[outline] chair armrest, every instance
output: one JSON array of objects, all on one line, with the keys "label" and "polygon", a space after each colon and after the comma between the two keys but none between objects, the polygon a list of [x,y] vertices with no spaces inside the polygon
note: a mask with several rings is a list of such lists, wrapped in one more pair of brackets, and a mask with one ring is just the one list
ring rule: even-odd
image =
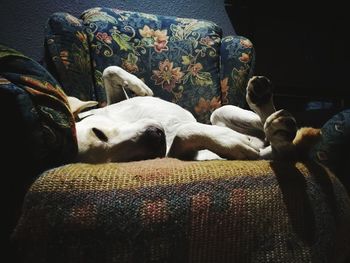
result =
[{"label": "chair armrest", "polygon": [[316,161],[329,168],[339,179],[344,185],[350,194],[350,179],[348,167],[350,160],[349,150],[350,142],[350,109],[346,109],[336,114],[325,123],[321,129],[321,140],[311,149],[310,153],[310,157]]},{"label": "chair armrest", "polygon": [[220,73],[222,96],[222,104],[224,105],[229,104],[239,106],[246,109],[245,93],[246,95],[246,86],[249,79],[252,76],[254,65],[255,54],[253,45],[249,39],[241,36],[227,36],[222,39],[221,48],[221,64]]},{"label": "chair armrest", "polygon": [[54,13],[47,21],[45,36],[45,61],[48,69],[60,83],[63,89],[68,95],[77,97],[83,100],[95,100],[95,95],[91,65],[90,53],[87,36],[84,31],[84,26],[81,20],[67,13],[61,12],[59,13]]},{"label": "chair armrest", "polygon": [[[0,110],[3,114],[2,123],[4,123],[4,127],[1,131],[1,137],[3,140],[1,151],[5,154],[5,159],[20,165],[12,165],[11,172],[15,170],[24,170],[27,174],[29,169],[38,172],[56,166],[74,161],[77,150],[77,144],[75,134],[75,126],[72,113],[70,111],[66,96],[57,82],[48,71],[37,62],[10,48],[0,45]],[[23,168],[28,164],[28,169]]]}]

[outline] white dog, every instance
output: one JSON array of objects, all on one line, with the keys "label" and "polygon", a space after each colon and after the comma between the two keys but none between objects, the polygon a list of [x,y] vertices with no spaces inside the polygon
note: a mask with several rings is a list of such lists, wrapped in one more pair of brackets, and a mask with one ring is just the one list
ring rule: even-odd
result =
[{"label": "white dog", "polygon": [[[151,89],[138,78],[117,66],[110,66],[103,71],[103,81],[107,98],[107,107],[85,111],[79,114],[81,120],[76,122],[77,137],[79,150],[78,161],[92,163],[134,161],[166,156],[189,160],[226,159],[255,159],[294,158],[299,144],[294,140],[297,129],[295,119],[285,110],[276,111],[273,102],[270,81],[265,77],[257,76],[250,79],[247,86],[247,103],[254,112],[246,110],[233,106],[223,106],[213,112],[211,116],[211,125],[199,123],[190,112],[173,103],[152,97],[153,93]],[[98,103],[93,101],[84,102],[70,96],[68,100],[72,111],[76,116],[81,111]],[[126,100],[125,89],[130,90],[138,96]],[[317,131],[310,137],[317,137]]]}]

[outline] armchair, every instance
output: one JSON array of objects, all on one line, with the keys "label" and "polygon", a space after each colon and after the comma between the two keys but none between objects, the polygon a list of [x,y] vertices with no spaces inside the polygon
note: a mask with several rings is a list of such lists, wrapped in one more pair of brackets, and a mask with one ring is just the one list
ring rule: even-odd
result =
[{"label": "armchair", "polygon": [[[311,161],[300,163],[277,161],[212,161],[196,162],[165,158],[125,163],[93,164],[73,163],[76,146],[72,116],[67,110],[64,96],[55,96],[55,106],[47,104],[44,112],[64,125],[65,137],[59,157],[68,150],[65,160],[60,158],[37,177],[25,196],[21,215],[12,236],[19,258],[24,262],[345,262],[350,244],[350,202],[348,194],[339,180]],[[224,104],[245,105],[245,86],[253,68],[254,52],[252,44],[248,39],[238,36],[222,37],[220,27],[208,21],[162,16],[103,8],[94,8],[83,13],[80,19],[66,13],[54,13],[48,21],[45,43],[47,67],[55,78],[49,78],[46,83],[58,81],[55,94],[62,88],[66,94],[83,99],[95,99],[102,108],[106,102],[101,77],[102,69],[110,65],[120,65],[145,81],[157,96],[176,103],[191,111],[200,122],[208,122],[211,110]],[[38,98],[37,89],[52,96],[51,85],[34,85],[31,99]],[[5,78],[16,85],[21,83],[0,71]],[[42,100],[36,100],[36,109],[42,109]],[[61,126],[53,125],[56,134]]]}]

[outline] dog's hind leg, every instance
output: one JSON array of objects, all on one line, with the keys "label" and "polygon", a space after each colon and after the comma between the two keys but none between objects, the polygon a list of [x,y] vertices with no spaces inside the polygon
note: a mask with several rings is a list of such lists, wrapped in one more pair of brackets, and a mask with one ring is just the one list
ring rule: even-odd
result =
[{"label": "dog's hind leg", "polygon": [[198,151],[206,149],[218,155],[222,158],[229,159],[259,159],[259,149],[263,143],[257,139],[237,132],[231,129],[230,128],[204,124],[196,122],[191,122],[181,125],[178,129],[167,156],[189,160],[197,159],[196,158]]},{"label": "dog's hind leg", "polygon": [[270,143],[271,147],[265,149],[261,151],[262,158],[280,158],[295,159],[295,148],[293,144],[293,140],[295,137],[297,129],[296,121],[292,115],[288,111],[284,110],[276,111],[273,101],[272,86],[271,82],[266,77],[260,76],[255,76],[249,80],[247,87],[246,99],[249,106],[260,118],[264,126],[264,130],[266,138]]},{"label": "dog's hind leg", "polygon": [[269,116],[276,111],[276,109],[273,100],[273,87],[271,81],[267,78],[263,76],[253,76],[248,82],[246,90],[246,100],[251,110],[253,110],[260,118],[263,125]]},{"label": "dog's hind leg", "polygon": [[126,99],[125,93],[123,89],[129,89],[138,96],[153,96],[153,92],[144,82],[134,75],[117,66],[108,66],[103,72],[102,77],[107,99],[107,104],[109,105]]},{"label": "dog's hind leg", "polygon": [[248,110],[243,109],[239,107],[231,105],[227,105],[220,107],[214,111],[211,115],[210,121],[214,125],[220,126],[227,127],[233,130],[241,133],[259,138],[264,141],[265,135],[263,128],[263,125],[259,116],[255,112]]}]

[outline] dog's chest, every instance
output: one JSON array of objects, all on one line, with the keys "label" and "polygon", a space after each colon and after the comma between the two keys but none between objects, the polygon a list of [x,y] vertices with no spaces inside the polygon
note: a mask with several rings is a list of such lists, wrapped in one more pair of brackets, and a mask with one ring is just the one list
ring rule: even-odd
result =
[{"label": "dog's chest", "polygon": [[186,110],[175,104],[162,100],[158,98],[150,97],[136,97],[131,99],[123,101],[119,103],[108,106],[104,108],[105,114],[116,122],[132,122],[137,121],[141,119],[152,119],[156,121],[161,123],[164,128],[171,126],[177,125],[180,123],[196,121],[192,114]]}]

